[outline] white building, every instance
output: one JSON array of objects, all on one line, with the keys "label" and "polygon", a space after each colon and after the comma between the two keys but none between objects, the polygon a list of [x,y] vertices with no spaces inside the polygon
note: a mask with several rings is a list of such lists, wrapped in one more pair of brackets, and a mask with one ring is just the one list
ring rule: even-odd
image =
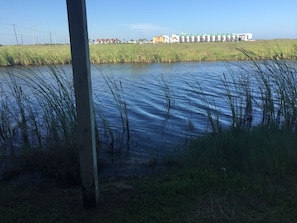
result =
[{"label": "white building", "polygon": [[196,41],[199,42],[200,42],[200,40],[201,36],[197,34],[196,37]]},{"label": "white building", "polygon": [[163,35],[163,41],[166,43],[170,43],[170,36],[166,35]]},{"label": "white building", "polygon": [[153,38],[159,38],[157,39],[159,40],[154,42],[173,43],[180,43],[199,42],[215,42],[236,41],[248,41],[252,40],[252,34],[250,33],[245,33],[237,34],[231,33],[211,34],[187,34],[184,33],[180,34],[172,34],[171,36],[165,35],[159,36]]},{"label": "white building", "polygon": [[210,37],[210,42],[215,42],[216,40],[216,36],[213,34],[211,34]]},{"label": "white building", "polygon": [[216,36],[216,40],[217,42],[221,42],[222,36],[218,34]]},{"label": "white building", "polygon": [[247,41],[252,40],[252,34],[250,33],[241,33],[243,34],[238,34],[239,41]]},{"label": "white building", "polygon": [[170,43],[179,43],[180,41],[180,35],[174,34],[170,37]]}]

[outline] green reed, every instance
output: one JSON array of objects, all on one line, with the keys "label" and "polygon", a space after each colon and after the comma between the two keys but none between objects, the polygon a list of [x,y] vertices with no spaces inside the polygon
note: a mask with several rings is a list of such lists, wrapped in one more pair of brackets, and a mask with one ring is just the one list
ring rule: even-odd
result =
[{"label": "green reed", "polygon": [[[6,77],[5,82],[0,83],[0,93],[2,99],[0,103],[0,147],[3,157],[15,158],[25,151],[45,151],[53,149],[66,148],[71,148],[75,153],[77,133],[75,99],[72,75],[61,67],[53,66],[48,66],[48,70],[43,73],[38,72],[25,68],[6,69],[2,74]],[[122,82],[117,82],[109,76],[105,76],[105,80],[115,102],[116,108],[119,112],[122,125],[122,132],[116,136],[114,132],[119,130],[113,130],[101,108],[103,106],[98,95],[95,103],[100,106],[95,109],[96,123],[96,136],[97,148],[101,147],[104,148],[104,143],[98,140],[101,138],[111,142],[108,148],[118,152],[122,146],[124,138],[128,147],[131,136],[127,104],[124,96]],[[118,144],[114,145],[116,139]]]},{"label": "green reed", "polygon": [[[98,137],[96,138],[101,139],[102,136],[102,140],[100,142],[98,139],[97,143],[102,147],[103,147],[103,142],[106,141],[108,145],[108,149],[110,152],[114,152],[115,142],[115,136],[109,121],[106,117],[103,110],[102,111],[102,107],[104,107],[101,100],[100,101],[100,96],[96,95],[95,96],[94,105],[97,105],[95,106],[94,107],[95,113],[98,117],[95,119],[96,123],[96,129]],[[103,132],[101,136],[99,133],[99,127],[102,133]]]},{"label": "green reed", "polygon": [[296,131],[297,121],[296,117],[297,111],[296,102],[297,104],[297,81],[296,77],[297,69],[296,60],[287,60],[284,56],[280,49],[278,51],[274,51],[274,55],[269,60],[265,60],[259,55],[257,55],[253,52],[243,49],[239,50],[248,57],[257,59],[251,59],[251,63],[240,67],[242,71],[243,71],[257,82],[257,87],[260,94],[260,100],[253,99],[255,105],[261,110],[262,114],[261,124],[269,126],[283,129]]},{"label": "green reed", "polygon": [[[7,69],[3,74],[7,81],[0,84],[1,101],[0,106],[0,147],[4,160],[12,159],[13,163],[18,163],[19,168],[25,168],[29,171],[35,171],[57,179],[65,180],[68,176],[72,176],[77,179],[78,173],[73,168],[78,166],[76,146],[76,115],[73,84],[71,75],[61,68],[50,65],[45,73],[36,72],[26,68]],[[22,169],[14,171],[22,171]]]},{"label": "green reed", "polygon": [[[249,58],[250,62],[238,63],[236,71],[229,69],[229,75],[223,73],[222,83],[225,90],[225,99],[229,105],[231,118],[230,123],[230,128],[226,128],[214,135],[213,134],[205,135],[194,140],[190,141],[188,149],[185,155],[184,165],[189,166],[195,166],[208,171],[214,170],[221,171],[225,174],[229,172],[251,175],[260,175],[285,176],[295,170],[297,166],[296,134],[297,130],[297,121],[296,117],[297,113],[297,60],[286,60],[280,49],[274,50],[271,58],[267,59],[262,54],[244,49],[239,49],[239,51]],[[195,88],[200,95],[204,94],[198,82]],[[208,120],[213,127],[213,116]],[[209,99],[205,101],[211,105]],[[217,129],[212,127],[213,132]],[[296,55],[297,51],[293,54]]]},{"label": "green reed", "polygon": [[70,48],[66,45],[40,45],[36,46],[5,46],[1,47],[0,52],[0,66],[10,66],[21,65],[19,66],[36,65],[65,64],[69,64],[71,61]]},{"label": "green reed", "polygon": [[[44,142],[51,138],[58,142],[63,142],[66,144],[70,144],[75,138],[75,124],[76,118],[74,102],[73,89],[72,85],[69,80],[63,79],[67,76],[63,70],[54,67],[49,67],[49,71],[52,81],[50,84],[44,75],[34,72],[28,69],[17,69],[17,71],[7,71],[7,82],[10,89],[11,95],[6,95],[9,93],[1,92],[4,96],[12,101],[5,109],[9,111],[6,115],[5,119],[7,119],[11,116],[16,124],[16,127],[11,126],[5,128],[9,129],[15,128],[21,131],[22,141],[25,145],[42,148]],[[32,139],[33,135],[37,140],[38,146],[33,145]],[[28,94],[33,96],[33,98],[29,98]],[[46,127],[41,131],[41,126]],[[40,106],[39,112],[37,111],[38,106]],[[27,92],[23,92],[25,87]],[[2,112],[5,107],[2,107]]]},{"label": "green reed", "polygon": [[[295,57],[293,48],[297,44],[297,40],[289,40],[283,39],[281,40],[269,40],[265,41],[261,40],[248,42],[222,42],[200,43],[163,44],[104,44],[90,45],[90,60],[92,64],[111,63],[158,63],[163,62],[168,63],[186,61],[223,61],[246,60],[252,59],[238,50],[239,48],[254,52],[258,55],[265,59],[272,59],[275,49],[281,49],[284,58],[291,59]],[[35,46],[2,46],[0,49],[0,66],[31,65],[67,64],[71,63],[70,49],[70,45],[37,45]]]},{"label": "green reed", "polygon": [[160,85],[164,93],[164,95],[166,103],[166,110],[168,116],[169,114],[171,109],[174,105],[175,104],[173,92],[169,85],[168,86],[168,81],[164,79],[164,77],[162,74],[161,77],[162,83],[161,81]]},{"label": "green reed", "polygon": [[[129,144],[131,136],[130,133],[130,126],[129,121],[127,104],[125,98],[123,90],[122,81],[116,82],[116,80],[109,76],[105,75],[104,78],[105,82],[107,85],[112,95],[115,102],[116,107],[119,112],[120,118],[122,125],[122,132],[120,135],[119,139],[122,140],[125,138],[128,149],[129,149]],[[115,154],[115,152],[122,152],[120,151],[116,151],[114,148],[110,147],[111,150],[112,148],[112,153]]]},{"label": "green reed", "polygon": [[[219,116],[217,108],[216,110],[216,105],[214,97],[209,95],[204,92],[203,88],[199,82],[193,77],[195,81],[192,83],[186,82],[186,83],[190,88],[191,91],[194,92],[197,98],[200,102],[202,107],[196,108],[193,109],[198,109],[200,112],[206,116],[208,121],[210,125],[211,131],[212,134],[216,134],[220,132],[221,131],[221,127],[219,121]],[[189,119],[189,123],[190,127],[192,125]]]},{"label": "green reed", "polygon": [[223,74],[222,83],[225,90],[225,94],[226,100],[230,108],[231,115],[232,119],[231,126],[233,128],[239,128],[251,127],[252,123],[253,109],[253,98],[250,87],[250,83],[249,76],[244,74],[238,75],[238,73],[236,77],[233,71],[229,70],[229,77],[226,76],[226,74]]}]

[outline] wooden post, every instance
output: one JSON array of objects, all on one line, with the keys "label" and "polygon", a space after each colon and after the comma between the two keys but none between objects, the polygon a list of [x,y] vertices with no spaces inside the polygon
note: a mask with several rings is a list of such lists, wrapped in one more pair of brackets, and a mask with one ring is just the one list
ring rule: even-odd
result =
[{"label": "wooden post", "polygon": [[92,97],[91,84],[90,69],[89,48],[87,28],[86,9],[85,0],[66,0],[67,4],[68,18],[70,38],[72,59],[73,75],[76,102],[78,137],[78,144],[82,185],[83,204],[85,208],[95,208],[98,204],[99,193],[98,184],[98,177],[97,160],[95,138],[95,127],[93,103]]}]

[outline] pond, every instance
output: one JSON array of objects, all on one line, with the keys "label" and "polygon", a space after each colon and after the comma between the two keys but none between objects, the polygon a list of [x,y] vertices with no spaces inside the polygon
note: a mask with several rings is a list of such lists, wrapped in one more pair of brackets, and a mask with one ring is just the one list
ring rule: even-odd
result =
[{"label": "pond", "polygon": [[[190,138],[214,131],[210,123],[210,118],[217,119],[222,127],[228,127],[232,120],[227,94],[223,73],[227,76],[240,74],[238,63],[210,62],[180,62],[182,63],[124,64],[113,64],[91,65],[93,95],[99,132],[103,147],[100,152],[103,157],[110,155],[109,147],[112,141],[113,150],[112,157],[114,162],[129,164],[148,164],[180,149],[184,148]],[[52,81],[48,67],[43,66],[39,67],[30,67],[25,69],[13,68],[0,68],[3,93],[12,90],[4,84],[12,80],[6,77],[8,73],[22,74],[24,78],[32,73],[42,75],[42,80],[46,83]],[[32,94],[28,89],[28,84],[23,78],[15,80],[25,93]],[[56,68],[63,72],[71,82],[71,66],[67,65]],[[29,95],[30,100],[38,102],[34,95]],[[5,97],[1,95],[2,102],[9,99],[5,93]],[[232,88],[234,83],[228,82]],[[38,105],[35,109],[39,110]]]}]

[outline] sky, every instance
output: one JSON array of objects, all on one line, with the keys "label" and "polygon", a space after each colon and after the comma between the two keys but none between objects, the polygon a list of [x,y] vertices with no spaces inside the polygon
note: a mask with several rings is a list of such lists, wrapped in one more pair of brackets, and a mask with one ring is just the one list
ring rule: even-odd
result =
[{"label": "sky", "polygon": [[[179,0],[172,1],[158,0],[141,1],[137,0],[104,0],[86,0],[88,29],[89,39],[106,38],[117,38],[122,41],[142,39],[144,38],[150,40],[155,36],[160,35],[167,35],[183,33],[194,34],[201,33],[205,34],[218,33],[253,33],[253,39],[266,39],[289,38],[297,39],[297,0],[291,0],[274,1],[270,0],[251,0],[247,1],[231,0],[187,0],[183,1]],[[0,44],[7,45],[19,43],[19,44],[68,43],[69,39],[68,21],[67,14],[66,0],[0,0]]]}]

